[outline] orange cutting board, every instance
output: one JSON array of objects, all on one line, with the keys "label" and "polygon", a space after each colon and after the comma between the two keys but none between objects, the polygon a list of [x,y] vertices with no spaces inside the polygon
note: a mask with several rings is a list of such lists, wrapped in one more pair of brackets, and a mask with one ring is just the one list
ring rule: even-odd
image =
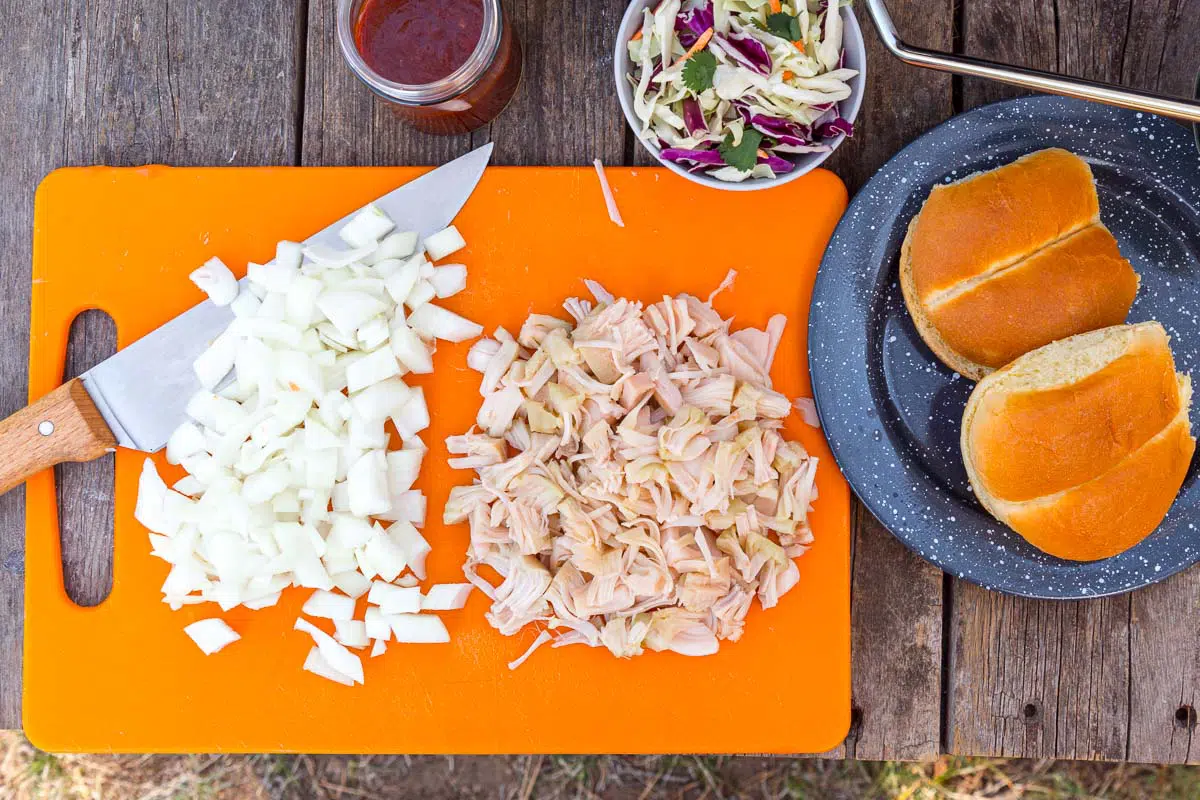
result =
[{"label": "orange cutting board", "polygon": [[[312,640],[291,628],[308,591],[292,588],[274,609],[223,613],[213,604],[172,611],[159,600],[168,565],[150,555],[146,531],[132,519],[141,452],[117,452],[114,575],[112,594],[96,608],[76,607],[64,591],[52,471],[31,478],[27,491],[24,725],[30,740],[48,751],[453,753],[526,752],[816,752],[835,747],[847,732],[850,719],[849,494],[820,433],[791,415],[786,431],[820,457],[813,548],[800,559],[801,583],[771,611],[751,610],[742,639],[703,659],[656,652],[622,662],[601,648],[543,648],[515,672],[506,667],[536,636],[532,629],[506,639],[484,621],[488,598],[475,591],[464,610],[443,615],[453,640],[447,645],[396,645],[379,658],[364,658],[366,686],[345,688],[300,670]],[[608,174],[627,227],[609,222],[594,170],[569,168],[491,168],[455,222],[470,245],[451,259],[469,265],[468,290],[444,304],[492,330],[499,324],[515,332],[529,312],[560,313],[563,299],[586,294],[581,278],[595,278],[616,294],[651,302],[678,291],[707,296],[731,268],[738,271],[736,285],[719,296],[715,306],[739,325],[761,326],[777,311],[790,317],[772,372],[778,389],[790,396],[811,395],[806,360],[807,309],[818,262],[847,200],[844,186],[823,170],[765,193],[720,192],[696,186],[660,169],[609,169]],[[278,239],[301,239],[424,171],[412,168],[71,168],[50,174],[36,195],[29,397],[36,399],[61,382],[68,328],[79,311],[100,307],[115,318],[120,346],[125,346],[202,299],[186,274],[214,254],[240,272],[248,260],[268,260]],[[431,446],[419,484],[429,497],[430,580],[460,581],[468,526],[442,526],[441,510],[451,485],[469,482],[472,474],[448,469],[443,437],[469,428],[479,405],[479,376],[464,366],[468,344],[438,345],[436,374],[422,377],[434,421],[422,438]],[[193,620],[220,615],[243,639],[208,658],[182,632]],[[169,482],[181,472],[155,457]]]}]

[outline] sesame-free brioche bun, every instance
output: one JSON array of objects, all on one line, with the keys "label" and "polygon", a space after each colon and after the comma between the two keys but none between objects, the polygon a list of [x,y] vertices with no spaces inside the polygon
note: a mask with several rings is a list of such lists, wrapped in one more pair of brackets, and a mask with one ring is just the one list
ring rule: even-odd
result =
[{"label": "sesame-free brioche bun", "polygon": [[912,221],[901,249],[900,282],[906,305],[922,338],[940,360],[959,373],[976,380],[1029,351],[1056,340],[1124,322],[1136,294],[1140,280],[1100,218],[1095,183],[1087,162],[1063,149],[1048,149],[1028,155],[1006,166],[934,187],[919,214]]},{"label": "sesame-free brioche bun", "polygon": [[1036,349],[982,379],[973,391],[964,414],[961,443],[963,459],[975,494],[986,509],[1038,548],[1062,559],[1088,561],[1109,557],[1136,545],[1159,525],[1180,490],[1196,448],[1189,422],[1190,378],[1176,373],[1168,336],[1159,322],[1120,325],[1074,336]]}]

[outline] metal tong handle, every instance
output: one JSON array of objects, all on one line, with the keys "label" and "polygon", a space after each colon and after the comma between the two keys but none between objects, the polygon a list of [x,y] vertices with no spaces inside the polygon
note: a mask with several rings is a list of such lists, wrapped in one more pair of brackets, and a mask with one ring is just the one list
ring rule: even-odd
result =
[{"label": "metal tong handle", "polygon": [[1004,64],[966,56],[944,53],[906,45],[902,40],[883,0],[865,0],[882,42],[892,54],[906,63],[941,71],[994,80],[1039,91],[1094,101],[1126,108],[1200,123],[1200,103],[1119,87],[1114,85]]}]

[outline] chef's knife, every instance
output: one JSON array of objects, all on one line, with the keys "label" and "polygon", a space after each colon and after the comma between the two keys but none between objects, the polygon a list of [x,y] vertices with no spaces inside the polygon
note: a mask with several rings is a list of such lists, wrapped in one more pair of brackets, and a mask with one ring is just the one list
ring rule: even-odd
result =
[{"label": "chef's knife", "polygon": [[[191,364],[234,318],[230,310],[204,301],[0,423],[0,495],[21,483],[34,473],[65,461],[85,461],[95,459],[119,446],[151,453],[163,448],[172,431],[185,419],[185,404],[200,387]],[[490,159],[492,147],[490,143],[409,182],[373,202],[404,230],[418,231],[423,238],[448,226],[472,194]],[[319,244],[343,249],[338,232],[355,211],[304,241],[306,245]]]}]

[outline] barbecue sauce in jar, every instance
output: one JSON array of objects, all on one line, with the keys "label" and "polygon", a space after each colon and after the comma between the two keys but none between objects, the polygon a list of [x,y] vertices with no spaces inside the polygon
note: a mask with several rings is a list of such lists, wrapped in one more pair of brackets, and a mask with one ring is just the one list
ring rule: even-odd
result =
[{"label": "barbecue sauce in jar", "polygon": [[351,4],[353,45],[364,69],[346,52],[352,68],[377,93],[394,102],[393,108],[417,127],[429,132],[450,134],[467,132],[488,123],[504,109],[518,86],[521,68],[521,50],[497,0],[342,0]]}]

